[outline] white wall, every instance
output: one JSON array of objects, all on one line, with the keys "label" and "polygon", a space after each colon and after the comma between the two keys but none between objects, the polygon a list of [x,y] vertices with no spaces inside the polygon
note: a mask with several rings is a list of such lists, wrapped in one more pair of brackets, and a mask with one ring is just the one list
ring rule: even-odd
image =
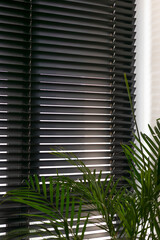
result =
[{"label": "white wall", "polygon": [[151,20],[151,121],[152,125],[155,125],[155,120],[158,118],[160,118],[160,0],[152,0],[151,3],[151,9],[152,13]]},{"label": "white wall", "polygon": [[136,110],[136,114],[139,127],[140,131],[147,133],[148,133],[148,123],[151,123],[151,87],[150,89],[151,83],[151,0],[136,0],[137,4],[136,9],[137,13],[136,14],[136,49]]}]

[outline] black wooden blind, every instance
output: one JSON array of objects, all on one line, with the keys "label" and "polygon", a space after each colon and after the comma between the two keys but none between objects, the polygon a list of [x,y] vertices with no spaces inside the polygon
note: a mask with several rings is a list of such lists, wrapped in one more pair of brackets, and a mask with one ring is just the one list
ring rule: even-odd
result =
[{"label": "black wooden blind", "polygon": [[[55,157],[49,154],[51,148],[63,147],[65,152],[72,152],[90,168],[98,170],[102,169],[104,175],[110,173],[116,176],[123,175],[128,166],[121,152],[120,143],[130,141],[133,128],[132,123],[132,118],[123,76],[125,71],[127,74],[133,97],[134,97],[134,70],[135,48],[134,44],[135,0],[129,0],[46,0],[14,0],[10,1],[0,0],[0,154],[0,197],[7,191],[20,185],[23,179],[29,175],[35,173],[41,176],[56,176],[56,169],[61,174],[68,175],[78,179],[80,175],[76,168],[66,163],[65,159]],[[24,211],[21,205],[7,203],[1,208],[0,217],[0,238],[7,231],[25,223],[25,219],[18,217],[15,213]],[[87,238],[94,239],[102,236],[100,231],[96,233],[94,227],[89,227]]]}]

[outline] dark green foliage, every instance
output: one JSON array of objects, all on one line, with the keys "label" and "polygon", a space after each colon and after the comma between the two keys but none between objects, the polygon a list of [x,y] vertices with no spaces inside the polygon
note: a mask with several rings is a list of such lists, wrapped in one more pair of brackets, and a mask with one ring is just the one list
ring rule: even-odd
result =
[{"label": "dark green foliage", "polygon": [[[145,134],[139,132],[138,127],[135,116],[130,93],[128,82],[125,75],[125,80],[130,102],[132,113],[134,117],[136,127],[135,142],[130,142],[130,146],[128,145],[122,145],[123,150],[128,160],[130,167],[130,179],[126,179],[128,183],[131,187],[131,191],[128,192],[123,204],[119,209],[118,213],[121,220],[124,226],[126,234],[129,239],[142,239],[140,240],[149,239],[160,239],[160,212],[159,208],[160,202],[160,126],[159,119],[157,119],[155,128],[152,128],[149,124],[150,135],[148,136]],[[129,219],[131,219],[132,223],[126,225],[126,218],[130,223]],[[133,233],[130,226],[133,224]]]},{"label": "dark green foliage", "polygon": [[[125,145],[122,146],[125,154],[128,159],[130,166],[130,174],[131,178],[127,180],[129,184],[132,188],[132,192],[129,193],[134,201],[132,205],[136,210],[137,216],[133,214],[133,221],[136,221],[137,228],[140,232],[133,238],[130,239],[147,239],[147,230],[149,231],[150,239],[159,239],[160,225],[159,209],[160,185],[159,178],[160,180],[160,154],[159,156],[160,148],[159,142],[160,140],[160,131],[159,124],[158,119],[156,126],[153,130],[149,125],[150,132],[150,136],[141,133],[141,140],[135,134],[135,138],[138,144],[131,142],[132,147]],[[127,232],[128,230],[127,225],[125,227]],[[130,199],[130,205],[132,202]]]}]

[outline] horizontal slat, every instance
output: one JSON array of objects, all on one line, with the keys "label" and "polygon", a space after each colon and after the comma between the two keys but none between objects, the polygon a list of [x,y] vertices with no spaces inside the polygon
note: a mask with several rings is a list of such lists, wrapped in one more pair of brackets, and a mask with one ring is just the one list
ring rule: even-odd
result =
[{"label": "horizontal slat", "polygon": [[18,16],[18,18],[14,17],[16,18],[12,17],[12,18],[8,16],[8,17],[7,19],[5,14],[5,18],[2,18],[3,15],[0,16],[0,22],[1,26],[0,30],[1,29],[5,28],[6,29],[12,26],[13,27],[14,25],[14,27],[19,29],[20,28],[22,27],[27,29],[27,27],[29,31],[29,19],[23,18],[25,19],[22,19],[20,23],[19,18]]},{"label": "horizontal slat", "polygon": [[[88,80],[86,76],[82,77],[82,78],[77,76],[77,80],[74,76],[65,76],[62,78],[63,76],[57,75],[55,78],[54,75],[49,77],[49,75],[41,74],[38,79],[34,77],[34,81],[32,82],[33,90],[31,91],[39,91],[45,87],[49,87],[53,88],[53,86],[57,88],[58,87],[63,89],[64,88],[76,89],[76,87],[83,89],[89,89],[91,90],[96,88],[101,89],[105,88],[104,92],[107,89],[111,90],[114,88],[121,90],[121,89],[125,90],[126,88],[124,82],[121,81],[121,84],[115,82],[114,86],[111,79],[106,79],[104,80],[100,78],[93,78],[92,80],[92,75]],[[26,87],[26,81],[11,80],[5,79],[1,79],[0,89],[14,90],[18,89],[17,90],[22,88],[27,91],[29,88]],[[54,81],[53,77],[54,78],[56,79]],[[122,66],[124,65],[119,65]],[[15,87],[16,84],[16,89]]]},{"label": "horizontal slat", "polygon": [[[92,0],[92,2],[91,2],[87,0],[81,0],[80,4],[79,1],[80,0],[68,0],[69,5],[68,6],[78,5],[78,6],[83,4],[86,7],[90,7],[88,8],[95,7],[93,8],[103,7],[103,10],[105,7],[105,11],[107,14],[108,10],[108,7],[111,7],[113,5],[113,1],[112,0],[106,1],[108,2],[104,1],[101,1],[97,2],[96,0]],[[65,1],[64,0],[59,3],[59,2],[53,3],[55,2],[46,0],[45,4],[43,0],[38,0],[36,3],[36,0],[33,4],[34,6],[34,3],[39,4],[46,6],[51,6],[51,5],[55,6],[55,4],[58,6],[62,6],[60,5],[65,4]]]},{"label": "horizontal slat", "polygon": [[96,17],[99,13],[101,16],[105,16],[109,13],[111,13],[113,12],[112,5],[113,5],[111,1],[110,4],[103,6],[105,5],[100,6],[96,5],[95,7],[92,3],[88,4],[87,1],[85,4],[81,2],[69,2],[68,0],[67,4],[65,1],[57,2],[52,2],[54,1],[47,2],[46,0],[45,4],[43,1],[39,2],[38,0],[38,3],[34,2],[33,3],[33,11],[39,12],[40,11],[43,9],[43,11],[42,12],[46,14],[52,13],[52,15],[56,11],[61,15],[58,11],[64,12],[63,11],[67,12],[71,17],[72,15],[70,14],[74,12],[79,14],[77,14],[77,15],[81,14],[85,16],[86,15],[84,14],[89,15],[89,14]]},{"label": "horizontal slat", "polygon": [[36,46],[34,50],[33,51],[33,60],[35,57],[35,59],[39,57],[39,56],[43,56],[44,61],[45,59],[52,60],[53,58],[56,59],[56,58],[61,56],[63,57],[63,61],[65,61],[65,58],[75,57],[79,57],[79,58],[83,57],[84,62],[85,60],[84,56],[85,57],[93,57],[94,58],[90,59],[88,58],[88,61],[92,62],[94,59],[95,56],[96,58],[100,60],[96,62],[99,62],[99,64],[101,59],[105,59],[105,63],[109,58],[110,62],[112,57],[111,54],[111,50],[109,49],[107,55],[107,50],[106,48],[106,52],[90,49],[92,50],[80,48],[71,48],[69,46],[65,47],[61,47],[63,46],[57,47],[57,46],[51,49],[49,48],[51,47],[45,48]]},{"label": "horizontal slat", "polygon": [[[95,21],[94,19],[91,21],[85,21],[81,20],[84,18],[71,17],[73,18],[63,16],[65,17],[60,16],[50,15],[46,17],[43,13],[41,14],[37,14],[33,12],[33,23],[34,21],[36,22],[35,27],[39,29],[44,29],[42,28],[49,29],[57,29],[57,27],[61,28],[60,27],[65,29],[67,26],[72,28],[77,27],[81,28],[82,26],[84,31],[86,28],[96,30],[101,30],[105,31],[106,30],[110,27],[113,26],[113,16],[108,16],[108,20],[106,14],[106,19],[102,21]],[[53,25],[53,28],[50,27]]]},{"label": "horizontal slat", "polygon": [[20,10],[20,11],[24,10],[25,11],[29,10],[30,3],[28,1],[24,0],[14,0],[14,2],[10,1],[8,3],[8,1],[6,2],[5,0],[1,0],[0,5],[1,8],[5,8],[10,10],[13,9],[17,11]]}]

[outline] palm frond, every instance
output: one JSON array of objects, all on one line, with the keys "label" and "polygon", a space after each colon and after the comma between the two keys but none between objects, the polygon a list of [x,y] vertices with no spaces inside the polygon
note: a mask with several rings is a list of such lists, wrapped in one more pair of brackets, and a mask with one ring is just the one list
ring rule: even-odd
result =
[{"label": "palm frond", "polygon": [[[33,234],[38,236],[41,232],[41,229],[43,229],[42,233],[50,234],[51,235],[56,236],[60,239],[65,239],[69,240],[71,236],[76,239],[76,237],[79,238],[78,234],[79,232],[79,225],[81,221],[84,222],[84,227],[82,232],[82,236],[84,236],[84,231],[86,227],[88,220],[89,214],[84,214],[84,211],[82,211],[82,203],[76,200],[72,194],[68,184],[64,181],[63,177],[59,182],[59,178],[55,179],[50,177],[48,182],[48,178],[43,177],[39,178],[40,177],[36,176],[30,176],[28,180],[25,181],[27,186],[14,190],[10,191],[7,193],[5,201],[10,200],[8,201],[18,202],[24,204],[33,209],[38,213],[35,214],[32,210],[27,214],[22,214],[29,217],[30,221],[33,221],[33,219],[40,220],[43,224],[32,226],[32,229],[19,229],[19,234],[24,234],[28,235]],[[17,234],[17,240],[18,238],[18,231],[11,231],[6,238],[10,239],[9,237]],[[77,226],[76,231],[74,228],[74,224],[78,225]],[[54,230],[48,230],[50,226]],[[43,223],[44,220],[50,223]],[[75,223],[75,219],[78,221]],[[64,229],[61,231],[58,229]],[[83,212],[83,217],[81,216]]]}]

